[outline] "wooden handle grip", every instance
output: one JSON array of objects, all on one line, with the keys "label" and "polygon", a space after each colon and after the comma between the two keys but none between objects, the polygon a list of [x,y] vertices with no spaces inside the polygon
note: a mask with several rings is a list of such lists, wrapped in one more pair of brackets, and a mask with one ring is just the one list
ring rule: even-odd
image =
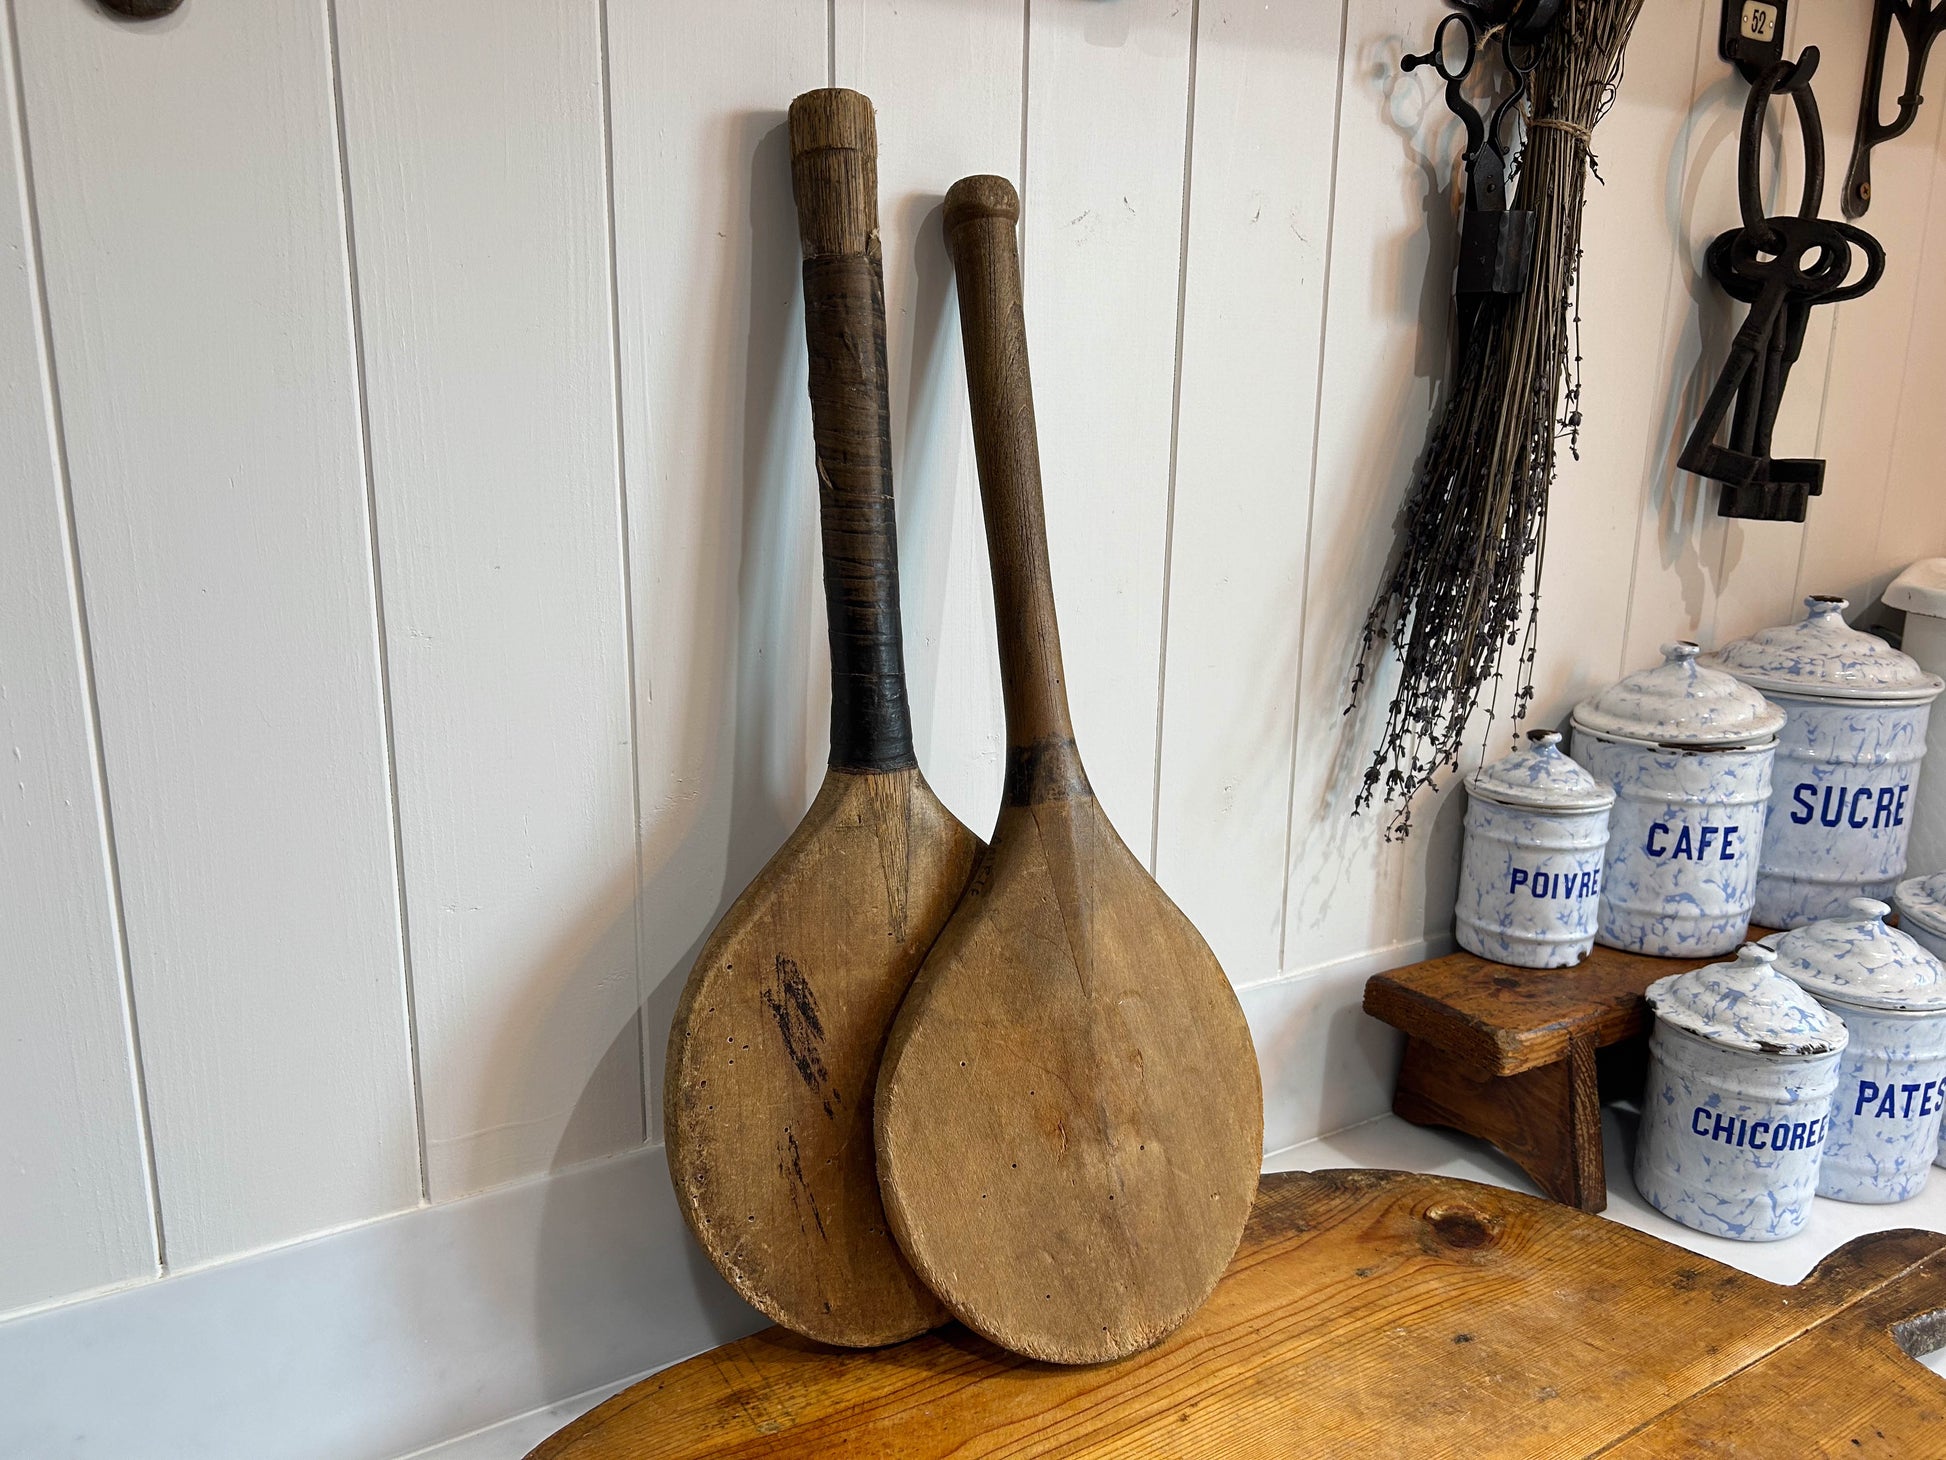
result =
[{"label": "wooden handle grip", "polygon": [[804,302],[815,454],[819,480],[824,569],[832,664],[831,767],[885,772],[916,766],[903,665],[892,472],[884,294],[877,228],[875,127],[870,100],[856,92],[827,88],[797,97],[788,113],[793,179],[804,258]]},{"label": "wooden handle grip", "polygon": [[1003,177],[973,176],[955,183],[946,196],[943,221],[957,279],[973,430],[991,562],[1009,744],[1007,800],[1016,805],[1086,792],[1087,783],[1074,747],[1050,573],[1016,234],[1020,208],[1017,192]]}]

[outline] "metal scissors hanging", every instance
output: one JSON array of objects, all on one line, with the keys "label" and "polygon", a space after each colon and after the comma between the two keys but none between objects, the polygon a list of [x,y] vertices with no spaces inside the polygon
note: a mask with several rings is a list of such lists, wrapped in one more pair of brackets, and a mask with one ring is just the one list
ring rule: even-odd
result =
[{"label": "metal scissors hanging", "polygon": [[[1462,154],[1466,181],[1455,285],[1458,301],[1458,353],[1464,359],[1481,313],[1490,298],[1516,295],[1525,288],[1531,262],[1536,216],[1530,211],[1507,208],[1513,120],[1528,93],[1528,82],[1539,56],[1539,37],[1553,18],[1560,0],[1533,0],[1497,6],[1454,0],[1461,8],[1441,18],[1430,51],[1402,58],[1401,69],[1408,72],[1430,65],[1445,80],[1445,103],[1465,128],[1466,144]],[[1484,48],[1495,39],[1513,87],[1486,116],[1467,98],[1465,86]],[[1456,30],[1463,44],[1453,48],[1448,37]]]}]

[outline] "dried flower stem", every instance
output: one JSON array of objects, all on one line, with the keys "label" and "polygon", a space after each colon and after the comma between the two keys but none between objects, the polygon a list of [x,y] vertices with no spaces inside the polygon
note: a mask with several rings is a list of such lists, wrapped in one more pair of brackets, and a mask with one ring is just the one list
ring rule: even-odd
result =
[{"label": "dried flower stem", "polygon": [[1478,317],[1408,496],[1397,558],[1365,621],[1351,697],[1355,706],[1375,661],[1389,644],[1401,667],[1385,731],[1355,802],[1361,811],[1377,796],[1397,807],[1388,834],[1409,833],[1411,799],[1443,768],[1456,769],[1466,732],[1486,685],[1498,680],[1504,650],[1521,644],[1513,718],[1523,719],[1531,701],[1540,575],[1549,489],[1555,473],[1557,441],[1565,434],[1573,451],[1579,422],[1578,284],[1586,177],[1594,168],[1592,130],[1611,104],[1620,80],[1625,46],[1644,0],[1568,0],[1538,56],[1515,207],[1537,213],[1532,270],[1524,293],[1491,300]]}]

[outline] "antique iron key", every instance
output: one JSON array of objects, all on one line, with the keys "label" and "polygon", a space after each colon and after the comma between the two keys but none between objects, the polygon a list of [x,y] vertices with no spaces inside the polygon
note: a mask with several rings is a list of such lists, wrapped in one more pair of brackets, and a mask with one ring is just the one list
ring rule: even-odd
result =
[{"label": "antique iron key", "polygon": [[[1770,454],[1773,429],[1789,373],[1801,351],[1812,305],[1856,298],[1875,286],[1884,269],[1884,249],[1856,225],[1819,219],[1824,177],[1823,136],[1810,81],[1819,60],[1816,47],[1806,47],[1796,63],[1780,61],[1762,73],[1746,102],[1739,160],[1739,197],[1742,227],[1722,233],[1706,250],[1705,267],[1731,297],[1751,307],[1731,346],[1727,361],[1677,462],[1683,469],[1721,482],[1720,515],[1758,520],[1804,521],[1808,498],[1822,492],[1824,462],[1816,459],[1775,459]],[[1805,158],[1804,186],[1797,216],[1764,217],[1761,205],[1761,137],[1767,103],[1777,92],[1790,96],[1796,106]],[[1728,445],[1715,443],[1725,417],[1731,417]],[[1866,262],[1860,277],[1848,283],[1857,256]]]}]

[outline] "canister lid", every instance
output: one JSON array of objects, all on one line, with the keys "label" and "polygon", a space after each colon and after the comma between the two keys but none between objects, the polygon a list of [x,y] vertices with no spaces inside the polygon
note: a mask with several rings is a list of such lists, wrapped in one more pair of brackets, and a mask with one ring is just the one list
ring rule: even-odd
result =
[{"label": "canister lid", "polygon": [[1849,1035],[1841,1019],[1828,1011],[1790,979],[1774,970],[1775,952],[1756,944],[1745,944],[1734,960],[1660,978],[1648,987],[1645,997],[1659,1020],[1714,1044],[1751,1053],[1806,1056],[1830,1053],[1844,1049]]},{"label": "canister lid", "polygon": [[1894,891],[1894,901],[1903,923],[1916,924],[1935,934],[1946,935],[1946,871],[1926,878],[1913,878],[1899,884]]},{"label": "canister lid", "polygon": [[1767,702],[1760,693],[1728,674],[1698,663],[1699,645],[1685,641],[1662,646],[1663,664],[1628,676],[1603,693],[1577,706],[1573,724],[1592,733],[1655,745],[1702,748],[1759,745],[1770,741],[1786,719],[1783,711]]},{"label": "canister lid", "polygon": [[1613,805],[1616,794],[1558,748],[1562,738],[1558,731],[1536,729],[1527,733],[1528,746],[1470,774],[1465,781],[1470,795],[1509,806],[1566,812],[1603,810]]},{"label": "canister lid", "polygon": [[1876,636],[1851,628],[1842,616],[1849,603],[1843,598],[1819,595],[1804,599],[1808,615],[1799,623],[1769,628],[1723,647],[1707,661],[1760,691],[1830,698],[1925,702],[1946,691],[1946,681],[1922,669],[1918,662]]},{"label": "canister lid", "polygon": [[1762,940],[1777,951],[1779,970],[1815,996],[1868,1009],[1911,1011],[1946,1010],[1946,968],[1927,950],[1908,935],[1887,926],[1884,919],[1891,910],[1887,904],[1870,898],[1852,898],[1850,914],[1820,921]]}]

